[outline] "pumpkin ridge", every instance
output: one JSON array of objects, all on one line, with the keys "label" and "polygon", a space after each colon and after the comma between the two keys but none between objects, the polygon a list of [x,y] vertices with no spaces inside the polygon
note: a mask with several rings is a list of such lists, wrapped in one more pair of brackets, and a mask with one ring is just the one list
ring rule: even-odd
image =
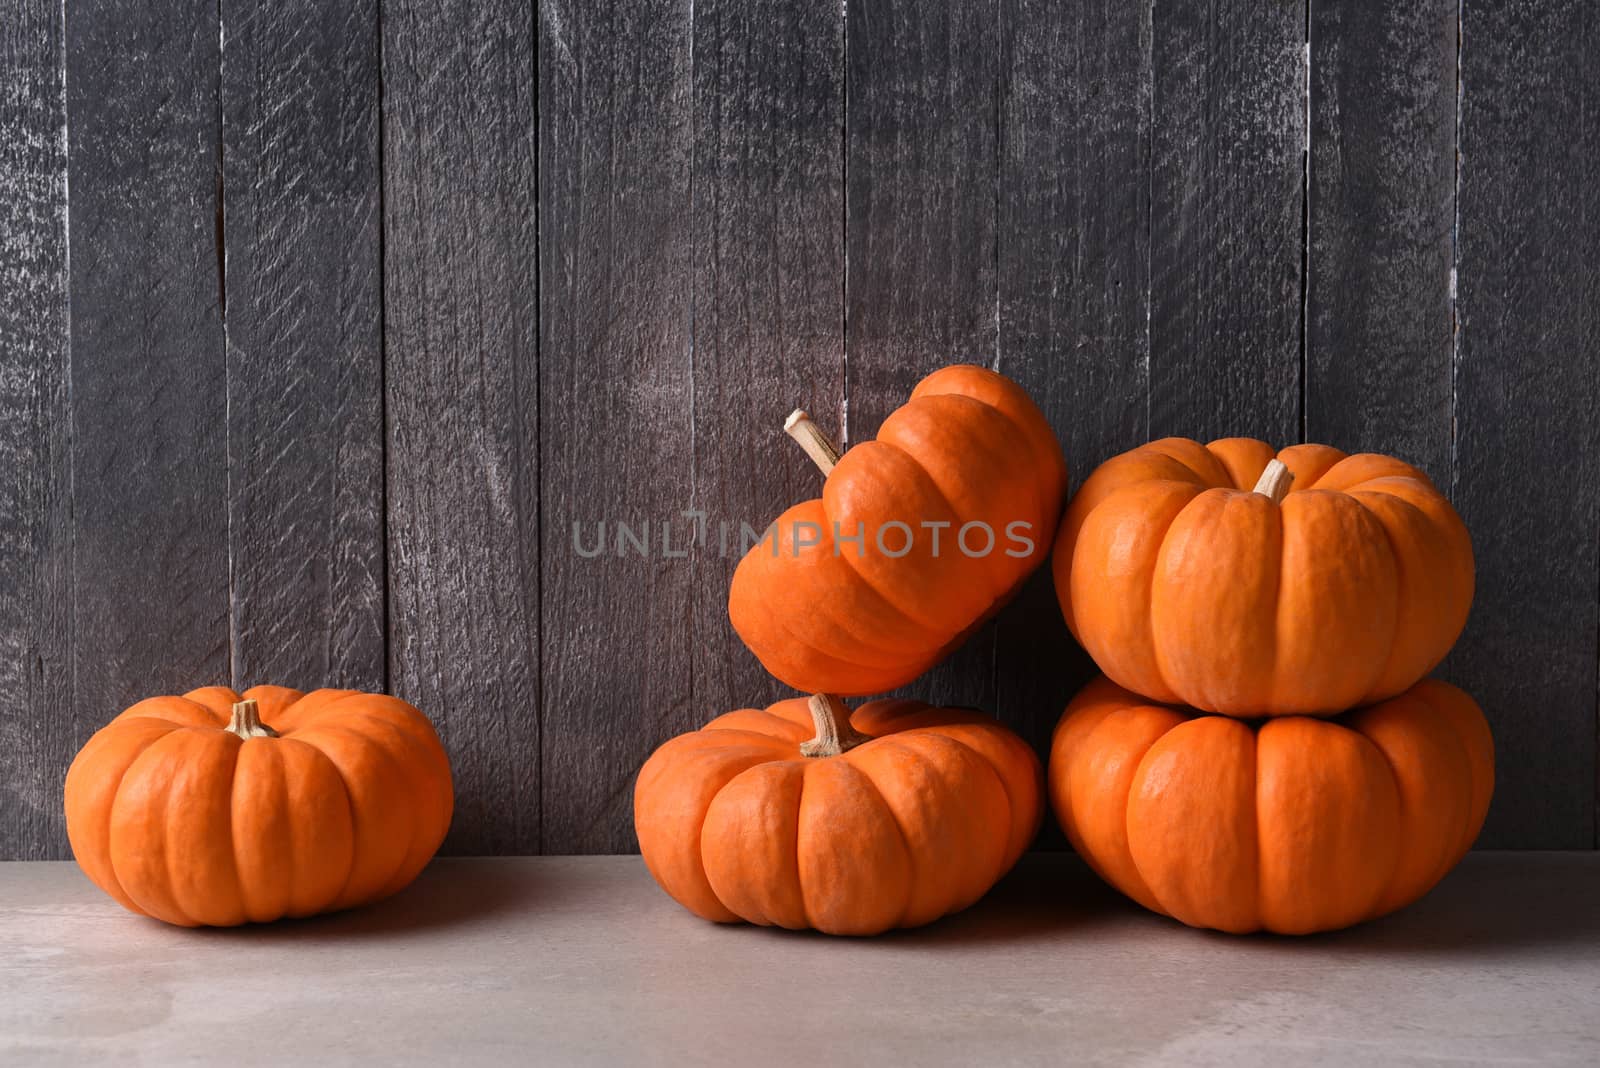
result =
[{"label": "pumpkin ridge", "polygon": [[192,705],[205,720],[205,725],[221,727],[226,725],[227,718],[223,716],[219,722],[216,712],[208,706],[184,696],[171,697],[147,698],[124,710],[111,720],[106,726],[143,719],[156,721],[176,728],[194,728],[200,724],[174,719],[148,711],[141,712],[137,715],[129,715],[149,704],[169,700],[182,701]]},{"label": "pumpkin ridge", "polygon": [[[972,394],[962,393],[957,395],[966,397],[988,409],[1009,429],[1013,440],[1009,448],[1026,454],[1038,453],[1036,440],[1029,430],[999,406]],[[1059,515],[1049,517],[1047,505],[1052,492],[1064,497],[1065,487],[1059,487],[1054,490],[1042,487],[1037,477],[1029,477],[1024,480],[1025,496],[1032,502],[1032,510],[1041,523],[1049,523],[1052,519],[1059,520]],[[1033,455],[1033,459],[1044,471],[1054,466],[1047,456]],[[1053,536],[1055,529],[1052,525],[1049,534]],[[1036,541],[1035,554],[1040,550]],[[1061,467],[1065,469],[1064,459]]]},{"label": "pumpkin ridge", "polygon": [[[933,726],[912,728],[904,732],[899,732],[897,736],[914,735],[921,733],[936,735],[949,741],[973,755],[980,764],[990,769],[1000,786],[1006,802],[1006,819],[1007,837],[1018,812],[1018,803],[1011,783],[1000,767],[983,752],[959,738],[945,732],[945,726],[979,725],[967,721]],[[1001,875],[1016,863],[1012,856],[1009,841],[1004,856],[1009,862],[1002,870]]]},{"label": "pumpkin ridge", "polygon": [[[1043,498],[1037,501],[1041,519],[1047,523],[1054,522],[1058,527],[1061,514],[1065,510],[1069,476],[1064,458],[1059,466],[1061,474],[1060,485],[1045,488]],[[1048,455],[1037,455],[1040,451],[1034,435],[1021,421],[1003,408],[978,398],[974,398],[990,407],[1012,426],[1028,452],[1035,453],[1034,461],[1043,461],[1046,469],[1055,466]],[[1058,505],[1055,516],[1048,515],[1046,505],[1052,492],[1057,495]],[[1031,480],[1037,496],[1041,487],[1036,480]],[[1053,439],[1055,434],[1046,421],[1045,426]],[[1054,526],[1049,533],[1054,534]],[[1059,452],[1059,441],[1056,445]]]},{"label": "pumpkin ridge", "polygon": [[[410,725],[397,717],[387,717],[374,710],[362,710],[359,714],[377,730],[364,733],[370,742],[386,752],[409,787],[408,798],[426,797],[441,792],[426,747],[412,731]],[[394,874],[379,886],[374,900],[390,896],[414,879],[439,844],[429,845],[431,814],[437,806],[426,804],[406,804],[405,808],[410,818],[407,847]],[[451,785],[445,785],[444,793],[451,793]]]},{"label": "pumpkin ridge", "polygon": [[[816,928],[816,921],[809,906],[804,883],[804,865],[800,865],[798,855],[795,872],[797,896],[799,900],[802,917],[809,928]],[[809,765],[802,767],[799,789],[794,806],[794,839],[798,853],[800,837],[800,826],[809,776],[807,772]],[[702,868],[705,863],[702,857]]]},{"label": "pumpkin ridge", "polygon": [[[1335,724],[1351,731],[1377,752],[1388,772],[1395,791],[1397,824],[1404,826],[1404,795],[1399,772],[1387,751],[1360,726],[1360,717],[1352,717],[1349,721]],[[1390,900],[1397,880],[1404,868],[1402,857],[1410,842],[1400,840],[1400,848],[1396,850],[1393,866],[1381,885],[1380,891],[1368,909],[1364,910],[1358,922],[1366,922],[1397,909],[1384,907]],[[1425,881],[1419,894],[1411,895],[1411,900],[1415,900],[1430,890],[1456,862],[1457,858],[1452,858],[1441,872]]]},{"label": "pumpkin ridge", "polygon": [[1278,451],[1262,439],[1239,437],[1213,439],[1202,446],[1206,453],[1215,458],[1225,474],[1227,481],[1216,488],[1252,493]]},{"label": "pumpkin ridge", "polygon": [[[184,925],[199,925],[199,919],[188,912],[174,892],[175,878],[173,867],[178,851],[174,849],[173,834],[173,821],[167,818],[172,809],[172,794],[174,787],[174,776],[168,775],[162,777],[160,791],[162,817],[159,822],[162,827],[163,846],[162,869],[161,873],[173,911]],[[174,732],[174,737],[179,737],[178,732]]]},{"label": "pumpkin ridge", "polygon": [[[238,795],[242,778],[241,769],[244,759],[245,747],[241,745],[235,759],[229,806],[229,831],[232,842],[231,850],[239,888],[239,894],[247,922],[263,922],[256,917],[263,914],[268,921],[272,918],[270,909],[257,911],[252,890],[247,889],[245,875],[246,865],[240,855],[240,839],[234,816],[244,807]],[[286,905],[297,898],[298,860],[293,847],[292,831],[288,831],[286,844],[287,848],[278,854],[278,863],[287,891],[283,896]],[[273,792],[283,797],[287,806],[289,793],[284,750],[277,745],[270,745],[251,751],[260,754],[270,754],[266,761],[271,763],[270,775],[276,780],[277,790]],[[251,773],[257,776],[269,774],[259,766],[263,761],[256,760]],[[279,914],[288,912],[286,906]]]},{"label": "pumpkin ridge", "polygon": [[[890,928],[899,928],[904,926],[915,899],[915,891],[921,877],[916,852],[913,848],[899,814],[884,795],[875,778],[867,771],[849,759],[850,753],[842,754],[843,761],[851,766],[853,770],[870,784],[873,790],[877,793],[895,828],[908,861],[910,876],[907,882],[905,899]],[[887,747],[895,736],[891,734],[874,738],[873,742],[882,742]],[[920,754],[913,754],[921,761]],[[858,748],[864,748],[872,742]]]},{"label": "pumpkin ridge", "polygon": [[[645,846],[646,835],[641,833],[641,854],[657,882],[695,914],[721,923],[741,918],[724,903],[710,884],[704,861],[704,832],[706,817],[716,797],[726,785],[743,772],[768,761],[763,753],[746,751],[736,754],[729,764],[736,767],[711,794],[692,808],[692,818],[672,829],[681,832],[667,843],[665,853],[681,847],[692,860],[694,871],[689,877],[695,896],[703,889],[722,915],[709,916],[700,908],[690,906],[669,884],[669,880],[657,874],[654,862],[669,859],[662,856],[662,851]],[[634,800],[636,827],[639,822],[639,812],[642,807],[658,807],[658,790],[670,796],[674,778],[695,769],[697,762],[708,761],[723,771],[718,762],[727,756],[728,748],[701,730],[670,738],[654,751],[641,769],[635,785]],[[689,846],[692,827],[692,852]]]},{"label": "pumpkin ridge", "polygon": [[[1225,464],[1210,448],[1209,444],[1200,442],[1194,439],[1179,437],[1168,437],[1151,442],[1135,451],[1146,451],[1164,457],[1189,472],[1193,483],[1207,489],[1238,489]],[[1183,442],[1194,445],[1205,452],[1222,472],[1224,480],[1219,482],[1199,471],[1180,456],[1159,446],[1171,441]]]},{"label": "pumpkin ridge", "polygon": [[[1386,658],[1373,675],[1356,704],[1365,706],[1395,696],[1375,691],[1378,686],[1387,677],[1400,650],[1398,641],[1402,617],[1399,592],[1403,587],[1402,577],[1408,567],[1383,516],[1368,506],[1362,497],[1353,492],[1357,486],[1343,492],[1371,517],[1381,531],[1394,566],[1395,575],[1396,605],[1392,628],[1383,646],[1389,650]],[[1398,503],[1422,516],[1425,521],[1428,517],[1406,499],[1391,497]]]},{"label": "pumpkin ridge", "polygon": [[1167,540],[1180,518],[1213,488],[1208,488],[1200,491],[1174,513],[1155,541],[1155,549],[1152,555],[1148,579],[1136,603],[1146,606],[1143,616],[1146,641],[1151,651],[1153,663],[1162,683],[1169,693],[1176,694],[1183,692],[1172,683],[1170,670],[1163,657],[1157,633],[1154,605],[1154,595],[1157,573]]},{"label": "pumpkin ridge", "polygon": [[[1124,818],[1131,821],[1134,800],[1143,782],[1149,775],[1151,762],[1159,746],[1181,728],[1194,726],[1197,730],[1206,729],[1214,722],[1225,724],[1228,730],[1243,728],[1249,736],[1252,760],[1251,775],[1241,775],[1241,780],[1252,784],[1249,791],[1252,813],[1248,822],[1256,838],[1253,865],[1249,865],[1254,885],[1249,895],[1251,922],[1247,928],[1226,928],[1236,934],[1261,929],[1260,871],[1261,865],[1259,787],[1259,727],[1230,717],[1202,714],[1189,716],[1161,733],[1147,748],[1130,779]],[[1155,882],[1140,864],[1133,827],[1130,823],[1125,826],[1124,833],[1133,867],[1160,912],[1188,926],[1213,926],[1195,916],[1187,902],[1183,909],[1192,919],[1178,916],[1179,909],[1157,891]]]},{"label": "pumpkin ridge", "polygon": [[[972,521],[953,502],[943,486],[924,460],[913,452],[892,441],[883,442],[879,443],[899,450],[921,471],[929,484],[950,513],[965,523]],[[990,606],[1007,592],[1004,588],[997,591],[993,589],[997,571],[987,560],[978,560],[980,574],[984,575],[989,588]],[[948,394],[944,396],[960,396],[979,404],[984,403],[964,394]],[[982,405],[996,411],[992,405]]]},{"label": "pumpkin ridge", "polygon": [[[227,774],[226,784],[209,778],[200,782],[186,800],[210,796],[210,800],[222,800],[220,808],[225,810],[225,817],[220,820],[221,832],[227,836],[227,848],[218,852],[225,858],[228,878],[223,881],[231,883],[231,901],[237,903],[238,920],[219,921],[202,917],[202,910],[180,903],[182,910],[191,916],[197,924],[205,926],[233,926],[247,921],[248,917],[239,870],[233,822],[232,796],[237,777],[238,757],[245,741],[225,732],[218,741],[213,741],[217,736],[197,732],[190,743],[195,751],[192,759],[203,759],[216,762],[212,772]],[[184,852],[172,848],[172,830],[182,824],[167,820],[165,824],[167,832],[169,872],[172,861],[183,858]],[[215,744],[226,748],[216,752],[210,750]],[[205,904],[209,907],[213,902],[209,900]]]},{"label": "pumpkin ridge", "polygon": [[238,850],[238,839],[234,825],[234,794],[239,782],[239,757],[245,743],[242,739],[240,744],[234,747],[227,764],[228,783],[226,789],[227,799],[227,818],[224,822],[229,843],[227,851],[232,871],[235,897],[239,904],[243,922],[250,922],[250,902],[245,892]]},{"label": "pumpkin ridge", "polygon": [[1256,786],[1250,792],[1252,808],[1252,822],[1255,828],[1255,855],[1253,867],[1255,888],[1254,921],[1253,930],[1260,930],[1264,923],[1265,904],[1262,889],[1263,853],[1263,838],[1261,822],[1262,810],[1260,797],[1261,779],[1260,769],[1261,761],[1260,727],[1249,724],[1252,736],[1251,756],[1252,764],[1250,777]]},{"label": "pumpkin ridge", "polygon": [[1329,471],[1339,463],[1348,458],[1348,454],[1330,446],[1315,445],[1310,443],[1302,443],[1283,447],[1277,451],[1274,458],[1285,464],[1294,472],[1295,465],[1288,463],[1284,456],[1298,449],[1325,449],[1338,455],[1337,459],[1316,471],[1313,477],[1308,478],[1299,472],[1295,472],[1295,485],[1291,487],[1291,492],[1295,492],[1319,488],[1319,484]]},{"label": "pumpkin ridge", "polygon": [[[165,728],[169,731],[178,730],[185,730],[206,729],[194,724],[188,724],[152,715],[142,715],[125,719],[119,718],[113,722],[119,725],[126,724],[148,723],[158,725]],[[217,725],[216,729],[221,729],[221,725]]]},{"label": "pumpkin ridge", "polygon": [[[1068,467],[1053,429],[1036,403],[1013,381],[1000,371],[998,356],[993,368],[972,364],[958,364],[932,373],[915,386],[909,399],[946,394],[952,394],[969,397],[995,410],[1015,426],[1027,450],[1043,468],[1059,475],[1052,492],[1059,494],[1064,507],[1069,477]],[[1015,415],[962,380],[962,369],[974,371],[990,384],[997,385],[1000,396],[1009,398],[1017,409]],[[959,379],[946,389],[942,380],[945,376]],[[1027,424],[1030,412],[1035,417],[1032,428]]]},{"label": "pumpkin ridge", "polygon": [[[133,893],[126,878],[116,870],[114,843],[112,834],[117,806],[135,768],[147,761],[156,759],[152,754],[164,746],[170,747],[176,744],[172,739],[182,739],[182,728],[175,728],[148,744],[126,767],[106,811],[108,824],[106,834],[108,857],[113,874],[126,895],[138,905],[140,910],[147,915],[183,926],[197,926],[197,921],[188,915],[173,900],[171,910],[179,919],[168,919]],[[166,825],[165,814],[170,808],[171,776],[164,776],[161,781],[160,797],[161,823]],[[172,858],[166,837],[167,831],[163,829],[163,856],[162,875],[168,888],[172,881],[171,863]]]},{"label": "pumpkin ridge", "polygon": [[[808,638],[798,637],[788,613],[773,612],[764,604],[762,610],[786,639],[811,651],[821,657],[851,666],[858,671],[863,667],[880,673],[892,670],[897,672],[908,659],[921,655],[920,650],[909,648],[892,648],[873,643],[871,635],[863,635],[860,631],[852,629],[850,635],[853,651],[850,659],[820,646]],[[848,573],[875,598],[908,624],[908,628],[924,632],[930,639],[939,640],[940,634],[905,616],[901,609],[861,575],[860,571],[848,562],[848,554],[841,553],[835,558],[843,562]],[[852,654],[857,650],[867,653],[865,659]],[[831,606],[824,606],[822,611],[831,612]],[[831,529],[825,533],[831,538]]]},{"label": "pumpkin ridge", "polygon": [[[989,608],[984,609],[984,613],[968,625],[968,630],[975,630],[994,614],[996,604],[1000,603],[1011,590],[1013,586],[1006,576],[1006,567],[994,563],[994,553],[990,552],[975,562],[981,564],[977,572],[987,579],[986,585],[989,589]],[[921,468],[928,478],[928,483],[933,484],[933,488],[938,491],[939,497],[950,510],[950,514],[959,517],[963,524],[970,523],[974,519],[964,513],[955,504],[939,482],[938,478],[935,478],[928,465],[922,463],[922,458],[912,452],[902,449],[914,464]],[[1038,501],[1037,485],[1030,496],[1034,497],[1034,509],[1043,514],[1043,508]],[[1035,569],[1029,568],[1015,581],[1018,585],[1025,581]],[[1039,556],[1042,549],[1043,536],[1040,542],[1034,542],[1034,555]],[[1002,416],[1006,414],[990,404],[983,404]],[[1050,536],[1053,540],[1055,532],[1050,531]],[[1003,585],[995,587],[997,580]],[[953,641],[955,635],[960,635],[960,629],[952,637]],[[950,531],[953,537],[957,536],[954,531]],[[960,553],[960,544],[955,551]],[[1024,445],[1028,439],[1024,434]],[[1051,555],[1045,549],[1045,556]],[[981,404],[982,400],[975,402]],[[999,534],[994,534],[997,539]],[[890,441],[891,447],[894,441]]]},{"label": "pumpkin ridge", "polygon": [[[902,618],[909,626],[920,630],[941,643],[950,640],[944,628],[934,626],[923,620],[913,616],[884,590],[873,582],[869,576],[856,564],[851,562],[851,554],[840,551],[837,558],[870,589],[892,610]],[[830,522],[834,521],[830,515]]]},{"label": "pumpkin ridge", "polygon": [[[775,748],[793,748],[787,739],[755,729],[742,727],[714,727],[709,725],[691,733],[695,735],[740,735],[747,745],[760,745]],[[717,744],[727,744],[731,739],[707,739]],[[756,741],[749,741],[745,739],[756,739]]]},{"label": "pumpkin ridge", "polygon": [[[169,727],[165,733],[148,738],[123,765],[115,786],[101,816],[100,840],[105,843],[105,861],[104,874],[115,884],[116,892],[111,895],[121,901],[134,903],[139,914],[149,915],[148,910],[134,902],[116,871],[111,856],[111,824],[117,796],[129,771],[150,747],[180,728],[174,725]],[[167,721],[151,720],[166,725]],[[101,730],[111,730],[110,724]],[[136,717],[143,720],[148,717]]]},{"label": "pumpkin ridge", "polygon": [[1434,880],[1435,884],[1454,867],[1471,847],[1481,829],[1481,824],[1475,831],[1472,826],[1478,805],[1476,776],[1472,774],[1472,744],[1460,729],[1457,719],[1428,696],[1433,690],[1426,684],[1430,679],[1408,691],[1434,715],[1440,719],[1459,746],[1468,767],[1469,801],[1469,810],[1465,815],[1461,839],[1453,851],[1453,858]]},{"label": "pumpkin ridge", "polygon": [[[877,445],[898,452],[909,460],[921,473],[928,487],[951,515],[962,518],[961,513],[950,500],[947,494],[919,457],[896,442],[874,439]],[[934,625],[912,615],[901,605],[875,586],[857,566],[850,565],[852,570],[905,618],[937,639],[941,648],[961,631],[949,632],[947,627]],[[990,610],[996,598],[991,596]],[[829,513],[830,522],[837,521]],[[962,394],[943,394],[957,396],[966,396]],[[840,554],[848,561],[848,554]]]},{"label": "pumpkin ridge", "polygon": [[[290,915],[315,914],[326,910],[343,895],[354,869],[357,847],[355,836],[356,824],[354,806],[348,783],[338,765],[318,746],[300,739],[293,739],[291,744],[301,747],[309,754],[309,758],[325,766],[331,774],[333,782],[337,783],[344,805],[347,824],[351,830],[350,840],[345,855],[345,871],[336,891],[304,914],[291,911]],[[289,908],[293,909],[295,898],[291,895]],[[284,771],[287,776],[287,762],[283,761]],[[299,889],[291,883],[291,891]]]},{"label": "pumpkin ridge", "polygon": [[[808,639],[797,636],[783,614],[774,613],[769,615],[776,630],[789,642],[810,652],[814,659],[820,659],[847,668],[853,675],[870,674],[875,680],[891,672],[898,676],[900,667],[904,662],[903,658],[895,664],[864,663],[855,659],[846,659],[819,647]],[[873,692],[870,688],[862,692]],[[789,682],[788,678],[780,681]]]},{"label": "pumpkin ridge", "polygon": [[950,635],[945,633],[945,628],[933,626],[926,621],[914,616],[901,604],[890,596],[888,592],[875,584],[865,571],[856,564],[850,562],[850,554],[841,552],[838,557],[845,562],[845,566],[878,595],[880,599],[909,624],[929,634],[941,646],[950,640]]},{"label": "pumpkin ridge", "polygon": [[[1289,554],[1285,551],[1287,534],[1284,508],[1280,505],[1274,505],[1278,530],[1277,547],[1278,561],[1274,572],[1276,579],[1272,597],[1273,613],[1273,639],[1271,648],[1272,660],[1270,665],[1263,666],[1263,674],[1271,680],[1268,692],[1272,703],[1276,706],[1283,681],[1279,676],[1279,667],[1284,658],[1280,644],[1291,627],[1285,626],[1284,612],[1285,604],[1283,592],[1286,581],[1285,570],[1289,561]],[[1258,818],[1258,873],[1259,869],[1259,822]],[[1259,763],[1259,750],[1254,754]]]},{"label": "pumpkin ridge", "polygon": [[[1172,918],[1172,910],[1151,887],[1149,878],[1140,866],[1137,855],[1132,847],[1134,838],[1131,823],[1131,799],[1143,773],[1145,764],[1156,744],[1167,736],[1171,730],[1185,721],[1180,721],[1157,736],[1144,748],[1129,779],[1129,787],[1123,797],[1121,805],[1121,815],[1123,826],[1123,839],[1126,845],[1129,863],[1142,891],[1142,896],[1129,891],[1124,891],[1137,900],[1155,902],[1155,911]],[[1126,707],[1114,707],[1085,733],[1081,747],[1087,749],[1095,735],[1126,712]],[[1090,865],[1098,870],[1099,864]]]},{"label": "pumpkin ridge", "polygon": [[[893,441],[877,441],[885,448],[893,449],[915,465],[922,474],[923,478],[939,499],[939,503],[946,507],[947,512],[966,523],[966,516],[962,516],[962,509],[955,507],[955,500],[950,500],[950,496],[939,483],[938,478],[934,478],[933,474],[916,454],[903,446]],[[950,641],[954,641],[956,636],[960,635],[963,630],[954,630],[954,632],[949,632],[949,628],[945,627],[931,627],[931,625],[923,624],[922,620],[917,620],[919,626],[928,632],[933,633],[933,635],[947,635],[944,639],[944,643],[941,643],[941,649]],[[984,609],[984,614],[978,617],[970,627],[975,627],[983,622],[994,612],[995,605],[1005,596],[1005,592],[995,593],[993,589],[989,591],[989,608]],[[965,397],[965,393],[944,393],[943,397]],[[1000,411],[998,408],[994,408],[994,404],[986,404],[986,408],[993,408],[1001,416],[1005,416],[1005,412]],[[981,570],[985,574],[989,574],[993,570],[989,568],[985,568]],[[1022,579],[1027,579],[1027,574],[1023,574]],[[1035,546],[1035,553],[1038,549],[1037,544]],[[1051,531],[1051,536],[1054,536],[1054,531]],[[989,585],[995,585],[991,581]],[[971,400],[976,400],[976,398],[971,398]]]},{"label": "pumpkin ridge", "polygon": [[[324,910],[337,907],[345,907],[340,904],[348,893],[351,881],[355,874],[360,853],[360,824],[357,817],[354,795],[343,769],[326,751],[314,743],[300,739],[303,743],[311,746],[332,768],[336,780],[343,790],[349,810],[350,824],[352,828],[352,839],[349,864],[338,891],[323,906]],[[348,732],[359,738],[359,733]],[[326,726],[318,729],[330,729]]]}]

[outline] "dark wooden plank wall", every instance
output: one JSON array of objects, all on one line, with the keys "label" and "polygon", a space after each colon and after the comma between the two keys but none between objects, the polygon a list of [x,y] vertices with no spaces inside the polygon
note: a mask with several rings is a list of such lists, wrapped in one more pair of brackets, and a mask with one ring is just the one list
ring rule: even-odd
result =
[{"label": "dark wooden plank wall", "polygon": [[540,850],[540,452],[539,423],[535,43],[532,13],[526,3],[385,0],[382,10],[384,316],[389,675],[395,693],[427,710],[451,753],[458,813],[445,847],[460,853],[531,853]]},{"label": "dark wooden plank wall", "polygon": [[[1480,589],[1467,635],[1442,672],[1480,696],[1498,734],[1501,788],[1482,845],[1584,848],[1595,846],[1597,618],[1600,613],[1600,268],[1600,204],[1585,175],[1597,143],[1597,16],[1581,2],[1155,3],[900,0],[510,4],[437,0],[149,5],[23,1],[0,29],[0,819],[0,857],[64,856],[60,776],[93,727],[137,697],[219,680],[390,687],[431,713],[453,755],[460,801],[448,849],[469,854],[629,850],[631,774],[654,744],[723,710],[781,694],[732,636],[723,611],[741,521],[757,527],[819,482],[777,427],[796,402],[846,440],[867,437],[924,372],[957,358],[996,366],[1029,387],[1058,430],[1078,483],[1100,461],[1153,435],[1247,433],[1400,453],[1450,489],[1475,535]],[[1042,749],[1063,701],[1093,670],[1069,641],[1045,577],[911,693],[992,707]],[[617,522],[649,527],[650,555],[616,552]]]},{"label": "dark wooden plank wall", "polygon": [[1479,696],[1493,719],[1504,790],[1486,825],[1486,841],[1543,848],[1591,845],[1595,828],[1597,557],[1600,546],[1600,314],[1600,195],[1590,177],[1600,142],[1600,11],[1580,0],[1517,2],[1467,7],[1462,26],[1457,321],[1453,366],[1456,425],[1451,492],[1474,536],[1479,567],[1473,619],[1446,672]]},{"label": "dark wooden plank wall", "polygon": [[0,857],[31,859],[58,856],[65,838],[60,801],[63,762],[81,741],[72,702],[72,539],[69,380],[67,164],[64,70],[65,49],[61,7],[55,0],[25,0],[0,27],[0,755]]}]

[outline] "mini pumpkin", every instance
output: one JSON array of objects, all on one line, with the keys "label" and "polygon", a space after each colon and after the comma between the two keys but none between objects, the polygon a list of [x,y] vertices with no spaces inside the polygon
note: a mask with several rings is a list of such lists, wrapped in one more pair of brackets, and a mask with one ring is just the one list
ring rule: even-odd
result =
[{"label": "mini pumpkin", "polygon": [[1291,934],[1337,929],[1400,909],[1425,894],[1462,858],[1480,831],[1494,786],[1493,740],[1481,711],[1465,692],[1439,681],[1425,680],[1398,697],[1335,719],[1280,717],[1252,723],[1152,704],[1101,676],[1072,700],[1055,730],[1050,754],[1049,789],[1053,808],[1072,845],[1105,880],[1146,907],[1191,925],[1238,933],[1262,930]]},{"label": "mini pumpkin", "polygon": [[391,696],[328,688],[305,694],[280,686],[257,686],[240,695],[225,687],[205,687],[183,695],[148,698],[127,709],[94,735],[75,758],[65,781],[66,824],[74,855],[91,880],[129,910],[182,926],[228,926],[338,910],[378,900],[408,886],[437,850],[451,821],[453,798],[449,762],[430,723],[416,708]]},{"label": "mini pumpkin", "polygon": [[728,713],[659,747],[640,771],[634,797],[635,824],[644,860],[662,889],[691,911],[708,920],[815,929],[832,934],[865,935],[928,923],[976,902],[1018,859],[1037,831],[1042,811],[1042,772],[1034,753],[1021,739],[980,712],[895,699],[869,702],[852,713],[836,696],[820,695]]},{"label": "mini pumpkin", "polygon": [[1323,445],[1295,445],[1276,453],[1265,442],[1239,438],[1202,444],[1169,437],[1108,460],[1084,483],[1067,510],[1054,549],[1053,572],[1061,607],[1072,632],[1110,679],[1156,700],[1234,716],[1324,715],[1398,695],[1424,676],[1446,655],[1465,624],[1473,592],[1474,563],[1470,539],[1457,513],[1420,471],[1396,459],[1374,454],[1348,455]]},{"label": "mini pumpkin", "polygon": [[801,691],[861,695],[894,689],[928,671],[996,610],[1046,556],[1060,516],[1068,472],[1059,445],[1043,416],[1021,388],[995,372],[972,366],[952,366],[928,375],[880,428],[877,437],[839,453],[803,411],[793,413],[785,429],[803,445],[826,476],[822,497],[791,506],[744,556],[733,576],[728,609],[735,630],[772,675]]}]

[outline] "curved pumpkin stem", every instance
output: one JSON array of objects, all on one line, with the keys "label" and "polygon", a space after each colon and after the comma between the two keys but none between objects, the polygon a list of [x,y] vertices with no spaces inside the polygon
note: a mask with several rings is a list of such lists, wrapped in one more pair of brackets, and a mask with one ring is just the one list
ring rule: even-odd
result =
[{"label": "curved pumpkin stem", "polygon": [[817,736],[801,744],[800,751],[805,757],[827,757],[836,756],[873,739],[854,729],[850,722],[851,712],[841,699],[832,694],[820,693],[812,696],[808,705],[816,731]]},{"label": "curved pumpkin stem", "polygon": [[803,409],[796,408],[784,423],[784,431],[797,441],[825,476],[829,474],[839,461],[840,451]]},{"label": "curved pumpkin stem", "polygon": [[263,723],[260,718],[258,704],[255,699],[243,699],[232,706],[230,724],[224,729],[246,740],[254,738],[274,738],[279,736],[277,732]]},{"label": "curved pumpkin stem", "polygon": [[1269,461],[1252,492],[1266,496],[1275,503],[1280,503],[1287,494],[1294,479],[1293,473],[1280,461],[1275,458]]}]

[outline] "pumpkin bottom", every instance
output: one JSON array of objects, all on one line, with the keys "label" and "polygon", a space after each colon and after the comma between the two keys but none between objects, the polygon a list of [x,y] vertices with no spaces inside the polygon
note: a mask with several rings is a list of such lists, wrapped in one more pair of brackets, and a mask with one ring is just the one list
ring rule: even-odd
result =
[{"label": "pumpkin bottom", "polygon": [[1057,728],[1051,749],[1050,794],[1056,813],[1074,847],[1102,878],[1147,908],[1191,926],[1237,933],[1303,934],[1340,929],[1394,912],[1423,896],[1458,863],[1480,831],[1493,787],[1493,745],[1482,713],[1466,694],[1441,682],[1425,681],[1395,699],[1330,720],[1283,716],[1255,724],[1154,705],[1101,678],[1075,698]]},{"label": "pumpkin bottom", "polygon": [[705,919],[855,936],[921,926],[973,905],[1009,870],[1033,838],[1042,814],[1042,775],[1037,759],[1026,743],[980,712],[932,707],[909,700],[875,700],[851,714],[835,697],[819,696],[724,714],[702,729],[667,741],[642,767],[634,794],[635,825],[644,861],[659,885],[680,904]]}]

